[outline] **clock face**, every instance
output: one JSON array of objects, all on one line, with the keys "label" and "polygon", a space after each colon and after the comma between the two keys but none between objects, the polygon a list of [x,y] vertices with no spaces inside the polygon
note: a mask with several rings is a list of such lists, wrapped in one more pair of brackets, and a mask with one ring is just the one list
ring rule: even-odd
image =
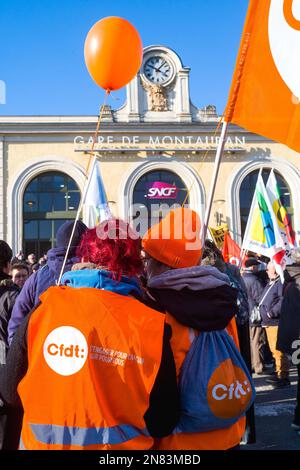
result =
[{"label": "clock face", "polygon": [[150,81],[155,84],[162,84],[166,82],[171,78],[172,74],[172,68],[170,64],[164,57],[159,56],[155,56],[150,58],[145,62],[144,67],[144,74],[146,78]]}]

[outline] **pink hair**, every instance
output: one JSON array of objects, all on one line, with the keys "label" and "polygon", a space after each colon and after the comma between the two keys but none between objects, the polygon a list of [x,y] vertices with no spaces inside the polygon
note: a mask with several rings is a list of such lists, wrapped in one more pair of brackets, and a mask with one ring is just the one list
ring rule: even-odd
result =
[{"label": "pink hair", "polygon": [[141,245],[140,240],[135,232],[130,227],[127,223],[119,219],[112,219],[114,220],[104,221],[98,226],[85,232],[77,249],[77,256],[81,258],[84,262],[90,262],[95,264],[99,267],[105,268],[111,272],[114,279],[120,280],[122,275],[132,276],[136,276],[142,272],[143,266],[141,256]]}]

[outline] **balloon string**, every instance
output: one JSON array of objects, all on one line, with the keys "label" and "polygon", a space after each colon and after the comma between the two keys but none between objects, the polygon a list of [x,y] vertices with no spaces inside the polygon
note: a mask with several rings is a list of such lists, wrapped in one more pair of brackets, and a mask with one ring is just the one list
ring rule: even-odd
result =
[{"label": "balloon string", "polygon": [[91,165],[92,157],[95,156],[94,149],[94,148],[97,138],[99,132],[104,110],[107,103],[107,100],[110,93],[110,89],[107,89],[105,95],[103,103],[100,109],[100,112],[97,124],[95,133],[93,137],[93,140],[91,149],[89,152],[90,156],[89,157],[88,164],[86,170],[86,178],[88,178],[90,166]]},{"label": "balloon string", "polygon": [[63,263],[57,283],[57,285],[60,285],[68,257],[76,227],[86,196],[89,184],[89,174],[92,158],[94,162],[96,158],[95,155],[94,148],[97,137],[99,132],[100,126],[102,119],[108,96],[110,94],[110,90],[106,90],[105,96],[100,112],[95,132],[91,149],[89,152],[90,156],[89,157],[88,164],[86,170],[86,180],[85,180],[83,192],[79,205],[68,244],[66,252]]},{"label": "balloon string", "polygon": [[[184,206],[190,194],[195,182],[195,180],[194,179],[190,187],[182,204],[182,208]],[[225,115],[225,111],[224,111],[216,127],[213,137],[216,137],[216,135],[219,129],[223,119]],[[198,171],[200,174],[200,171],[204,163],[209,152],[209,148],[204,155],[203,159],[200,164]]]}]

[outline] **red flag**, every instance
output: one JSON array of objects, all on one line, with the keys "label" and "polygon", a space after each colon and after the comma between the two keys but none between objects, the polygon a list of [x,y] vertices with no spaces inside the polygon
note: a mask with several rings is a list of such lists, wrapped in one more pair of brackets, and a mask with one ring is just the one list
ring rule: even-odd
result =
[{"label": "red flag", "polygon": [[238,266],[240,261],[241,252],[241,248],[239,246],[231,237],[229,233],[230,232],[226,232],[224,238],[224,242],[223,246],[222,253],[224,260],[226,263],[230,263]]}]

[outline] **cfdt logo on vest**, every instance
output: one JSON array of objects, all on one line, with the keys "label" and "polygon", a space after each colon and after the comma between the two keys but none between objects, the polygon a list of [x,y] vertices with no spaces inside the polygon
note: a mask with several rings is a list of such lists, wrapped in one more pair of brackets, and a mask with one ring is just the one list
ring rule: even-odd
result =
[{"label": "cfdt logo on vest", "polygon": [[85,337],[81,332],[81,331],[73,327],[67,326],[63,326],[53,330],[47,337],[44,343],[43,351],[45,360],[50,368],[57,373],[64,376],[68,376],[76,373],[81,370],[86,361],[88,354],[88,346]]}]

